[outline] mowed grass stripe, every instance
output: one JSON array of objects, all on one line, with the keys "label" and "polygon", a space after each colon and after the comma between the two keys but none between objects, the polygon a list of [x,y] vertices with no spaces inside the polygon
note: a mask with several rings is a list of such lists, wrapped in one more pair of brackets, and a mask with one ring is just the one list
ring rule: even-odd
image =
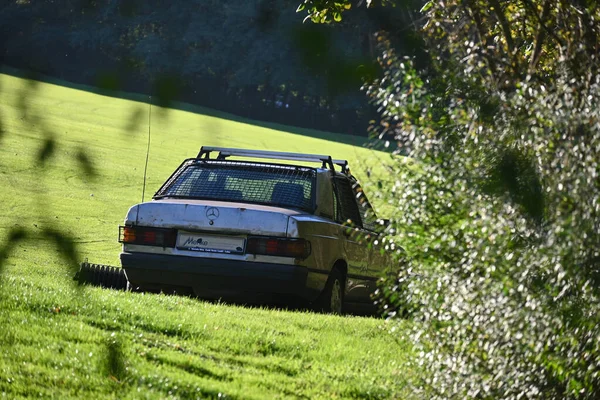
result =
[{"label": "mowed grass stripe", "polygon": [[[0,283],[0,321],[3,333],[0,337],[0,392],[11,398],[41,397],[68,398],[208,398],[222,396],[244,399],[286,398],[408,398],[407,383],[415,375],[406,365],[412,349],[389,334],[384,320],[370,318],[340,317],[211,303],[183,297],[119,292],[73,285],[67,262],[56,250],[55,244],[41,233],[45,228],[59,229],[76,240],[78,257],[118,265],[117,227],[122,221],[129,206],[140,200],[147,138],[146,105],[44,83],[34,83],[0,74],[0,122],[4,132],[0,140],[0,200],[0,243],[4,244],[9,231],[19,226],[29,234],[27,240],[18,243],[4,261]],[[147,200],[183,158],[195,156],[201,145],[325,153],[341,158],[371,160],[386,156],[358,147],[178,110],[157,110],[153,110]],[[83,175],[77,156],[84,149],[96,170],[96,177]],[[46,139],[54,140],[55,149],[42,168],[36,158]]]}]

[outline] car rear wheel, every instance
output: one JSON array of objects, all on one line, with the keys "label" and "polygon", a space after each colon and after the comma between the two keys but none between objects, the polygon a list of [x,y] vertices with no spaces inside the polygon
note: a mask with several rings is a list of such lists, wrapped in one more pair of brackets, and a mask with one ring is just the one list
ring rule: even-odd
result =
[{"label": "car rear wheel", "polygon": [[321,294],[315,305],[317,311],[339,315],[343,313],[344,292],[345,284],[345,280],[344,276],[339,269],[336,268],[332,270],[327,282],[324,290]]}]

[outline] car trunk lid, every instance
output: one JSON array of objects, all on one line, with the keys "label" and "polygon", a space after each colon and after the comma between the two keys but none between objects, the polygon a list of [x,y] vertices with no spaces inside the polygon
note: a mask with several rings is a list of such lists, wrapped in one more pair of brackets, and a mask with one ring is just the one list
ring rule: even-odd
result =
[{"label": "car trunk lid", "polygon": [[131,207],[126,218],[125,224],[166,228],[173,228],[183,231],[197,231],[231,235],[249,235],[286,236],[289,217],[295,215],[301,214],[301,212],[289,209],[254,204],[196,200],[161,199],[139,204]]}]

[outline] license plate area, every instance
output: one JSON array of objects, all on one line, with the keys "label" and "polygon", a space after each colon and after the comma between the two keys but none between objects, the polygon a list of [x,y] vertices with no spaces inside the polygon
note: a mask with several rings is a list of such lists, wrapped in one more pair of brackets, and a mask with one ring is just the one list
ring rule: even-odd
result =
[{"label": "license plate area", "polygon": [[244,253],[246,241],[244,237],[219,235],[180,231],[177,238],[177,248],[183,250],[214,253],[231,254],[242,254]]}]

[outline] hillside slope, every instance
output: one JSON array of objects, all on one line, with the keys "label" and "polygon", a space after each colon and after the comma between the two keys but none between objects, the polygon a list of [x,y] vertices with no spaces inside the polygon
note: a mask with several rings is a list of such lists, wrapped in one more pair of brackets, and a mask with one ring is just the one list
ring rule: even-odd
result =
[{"label": "hillside slope", "polygon": [[[53,85],[0,75],[0,188],[0,247],[0,389],[10,398],[41,397],[70,398],[407,398],[407,382],[415,375],[405,366],[412,349],[405,343],[398,342],[389,334],[384,320],[352,317],[339,317],[265,309],[255,309],[204,302],[189,298],[74,287],[69,261],[89,257],[97,262],[114,263],[118,261],[117,227],[130,205],[140,200],[148,130],[148,106]],[[184,157],[195,156],[201,144],[325,153],[352,159],[377,159],[382,155],[357,147],[192,113],[152,107],[151,141],[148,171],[147,199]],[[8,242],[9,236],[16,233],[27,235],[19,242]],[[73,241],[75,248],[71,250],[69,241],[57,240],[56,232]]]}]

